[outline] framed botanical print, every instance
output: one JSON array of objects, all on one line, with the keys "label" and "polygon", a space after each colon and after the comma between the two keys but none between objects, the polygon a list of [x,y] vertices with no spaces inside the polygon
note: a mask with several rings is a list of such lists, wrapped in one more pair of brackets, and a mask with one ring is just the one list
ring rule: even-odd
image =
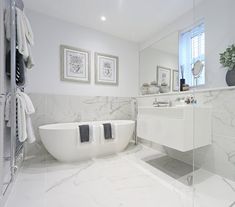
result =
[{"label": "framed botanical print", "polygon": [[119,71],[119,58],[116,56],[98,53],[95,53],[95,80],[96,84],[103,84],[114,85],[118,85]]},{"label": "framed botanical print", "polygon": [[171,87],[171,69],[165,67],[159,66],[157,66],[157,80],[158,86],[164,85],[169,87],[170,89]]},{"label": "framed botanical print", "polygon": [[63,45],[60,46],[61,60],[61,80],[68,81],[72,81],[88,83],[90,82],[90,52],[86,50],[72,47]]},{"label": "framed botanical print", "polygon": [[176,70],[172,70],[173,75],[172,80],[172,91],[179,91],[179,72]]}]

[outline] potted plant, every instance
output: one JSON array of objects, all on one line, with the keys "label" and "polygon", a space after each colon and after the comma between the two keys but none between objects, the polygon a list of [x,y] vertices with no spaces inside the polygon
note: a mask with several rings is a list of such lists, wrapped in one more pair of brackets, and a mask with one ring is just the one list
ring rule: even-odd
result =
[{"label": "potted plant", "polygon": [[226,81],[228,86],[235,86],[235,46],[234,44],[230,46],[224,52],[220,54],[220,62],[222,65],[224,67],[228,69],[226,76]]}]

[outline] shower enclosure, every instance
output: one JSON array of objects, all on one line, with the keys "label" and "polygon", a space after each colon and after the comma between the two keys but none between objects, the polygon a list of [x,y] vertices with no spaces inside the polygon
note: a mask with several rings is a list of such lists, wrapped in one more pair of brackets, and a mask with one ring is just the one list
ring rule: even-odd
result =
[{"label": "shower enclosure", "polygon": [[[235,16],[234,12],[235,4],[234,0],[192,0],[190,9],[177,18],[156,36],[156,41],[148,47],[143,47],[140,53],[140,85],[142,94],[146,94],[147,83],[151,82],[155,76],[161,92],[169,92],[156,95],[151,94],[154,83],[150,85],[150,95],[142,96],[138,99],[140,121],[148,117],[143,123],[149,126],[154,123],[153,129],[148,131],[140,131],[140,141],[162,152],[164,156],[150,158],[147,162],[174,180],[168,180],[178,190],[191,201],[183,206],[206,207],[212,206],[225,207],[235,207],[235,108],[234,104],[235,96],[235,78],[234,74],[235,66],[235,43]],[[180,131],[181,121],[186,114],[186,108],[191,111],[191,116],[183,126],[184,130]],[[184,144],[190,141],[192,147],[185,148],[178,145],[181,140]],[[149,104],[155,106],[154,110],[149,108]],[[184,87],[184,91],[179,92],[179,89]],[[183,139],[186,133],[188,139]],[[184,84],[180,88],[180,82]]]},{"label": "shower enclosure", "polygon": [[[194,79],[194,83],[195,87],[194,96],[198,103],[207,107],[211,110],[211,128],[212,134],[211,136],[212,142],[209,146],[202,148],[194,149],[194,166],[199,167],[194,172],[194,200],[195,206],[216,206],[235,207],[235,121],[234,123],[235,107],[234,103],[235,97],[235,80],[234,76],[228,74],[227,71],[234,71],[235,59],[235,50],[230,50],[231,46],[235,43],[235,25],[234,21],[235,15],[233,11],[235,7],[235,2],[232,0],[207,0],[203,1],[195,0],[194,17],[194,22],[204,21],[205,26],[203,34],[195,40],[194,44],[198,45],[199,51],[193,55],[203,63],[204,67],[199,77]],[[230,62],[230,66],[224,64],[221,53],[225,53],[226,62]],[[194,134],[198,133],[201,129],[196,129]],[[229,85],[228,80],[233,83]],[[196,111],[194,116],[197,116]],[[195,137],[195,142],[198,140]]]}]

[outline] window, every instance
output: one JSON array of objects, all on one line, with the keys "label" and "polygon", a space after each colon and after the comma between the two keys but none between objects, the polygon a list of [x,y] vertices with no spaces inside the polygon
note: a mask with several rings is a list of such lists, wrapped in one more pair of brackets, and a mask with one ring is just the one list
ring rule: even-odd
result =
[{"label": "window", "polygon": [[[200,85],[204,85],[205,83],[205,27],[204,23],[201,23],[196,26],[185,31],[180,34],[179,43],[179,63],[181,75],[180,77],[182,77],[182,71],[184,71],[183,77],[185,78],[186,82],[190,86],[194,86],[195,84]],[[204,67],[201,74],[196,80],[196,82],[194,82],[194,78],[192,74],[192,69],[194,65],[194,63],[199,60],[203,63]]]}]

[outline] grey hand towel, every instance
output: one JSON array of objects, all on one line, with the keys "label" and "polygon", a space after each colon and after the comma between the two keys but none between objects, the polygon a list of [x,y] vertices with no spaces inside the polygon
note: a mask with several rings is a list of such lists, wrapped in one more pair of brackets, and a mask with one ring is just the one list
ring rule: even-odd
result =
[{"label": "grey hand towel", "polygon": [[112,139],[112,128],[110,123],[105,123],[103,124],[104,132],[104,138],[107,139]]},{"label": "grey hand towel", "polygon": [[85,142],[89,142],[89,125],[79,125],[80,139],[81,143]]}]

